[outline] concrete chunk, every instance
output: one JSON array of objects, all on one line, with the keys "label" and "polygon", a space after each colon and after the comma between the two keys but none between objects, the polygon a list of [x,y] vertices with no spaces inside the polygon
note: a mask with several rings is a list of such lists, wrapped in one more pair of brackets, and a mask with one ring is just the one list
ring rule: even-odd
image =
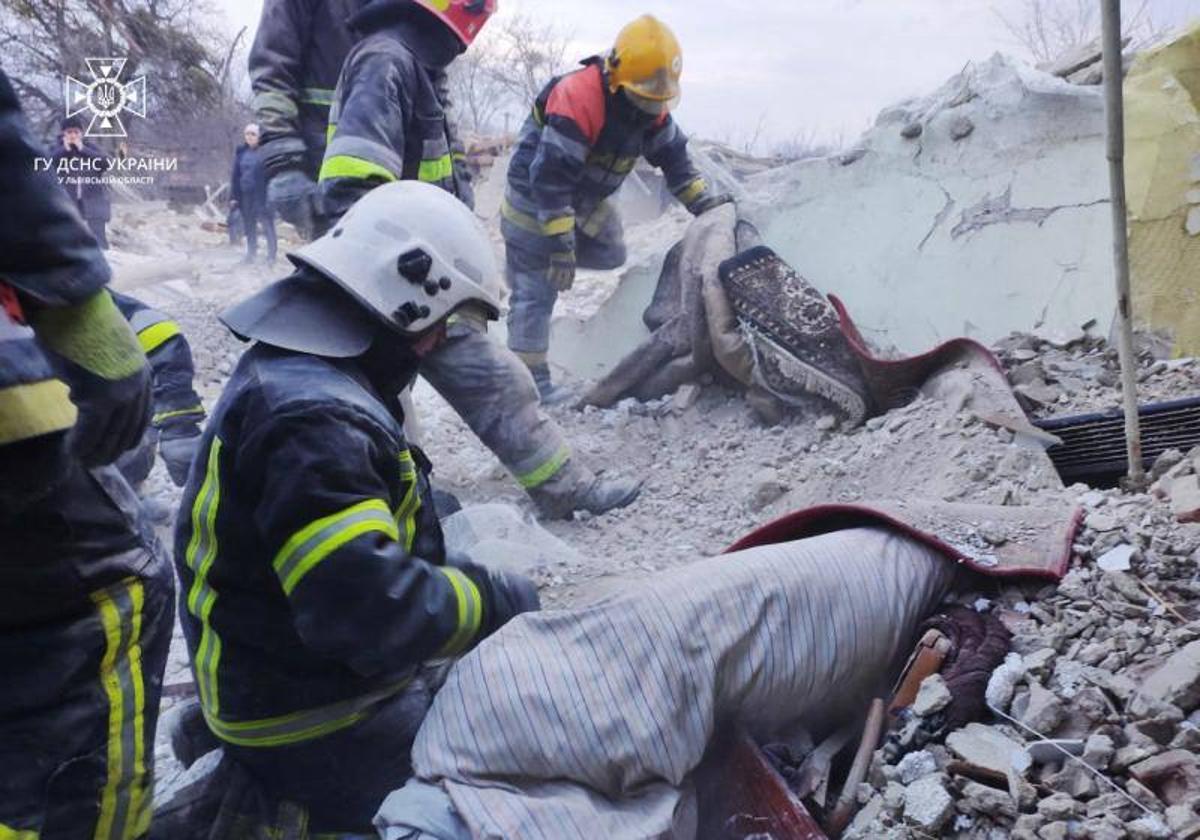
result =
[{"label": "concrete chunk", "polygon": [[1011,767],[1023,764],[1027,762],[1022,746],[994,727],[978,723],[972,723],[948,735],[946,742],[947,747],[962,760],[975,767],[1004,777]]},{"label": "concrete chunk", "polygon": [[1170,657],[1144,681],[1133,704],[1133,710],[1140,713],[1152,705],[1146,700],[1156,700],[1177,706],[1187,714],[1200,707],[1200,641],[1195,641],[1185,646]]},{"label": "concrete chunk", "polygon": [[924,831],[937,835],[953,813],[954,809],[953,801],[945,786],[943,779],[936,775],[922,778],[905,789],[904,819]]}]

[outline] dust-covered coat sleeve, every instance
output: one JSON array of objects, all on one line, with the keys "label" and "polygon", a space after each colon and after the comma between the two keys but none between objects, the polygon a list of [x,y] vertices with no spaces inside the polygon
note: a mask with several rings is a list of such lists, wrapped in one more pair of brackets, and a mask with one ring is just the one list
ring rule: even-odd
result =
[{"label": "dust-covered coat sleeve", "polygon": [[352,55],[343,71],[331,116],[332,131],[319,177],[324,208],[332,219],[337,220],[360,198],[376,186],[402,178],[406,149],[406,123],[414,107],[412,94],[415,76],[411,60],[382,51],[365,51]]},{"label": "dust-covered coat sleeve", "polygon": [[354,410],[324,404],[313,407],[285,407],[241,444],[235,469],[259,476],[260,495],[254,518],[260,537],[272,552],[271,564],[291,605],[298,634],[314,651],[342,662],[368,676],[438,656],[459,653],[475,640],[482,626],[483,598],[477,586],[462,572],[426,561],[406,550],[403,540],[407,517],[402,501],[394,511],[387,475],[401,472],[402,452],[374,421]]},{"label": "dust-covered coat sleeve", "polygon": [[285,154],[304,154],[306,146],[300,126],[300,104],[303,92],[304,51],[308,48],[311,37],[320,37],[311,31],[316,0],[265,0],[257,34],[249,56],[249,68],[254,96],[253,105],[265,153],[268,157]]},{"label": "dust-covered coat sleeve", "polygon": [[40,146],[35,144],[15,93],[7,77],[0,71],[0,182],[5,186],[0,192],[0,276],[29,301],[45,306],[58,307],[80,303],[104,287],[110,279],[109,267],[74,205],[49,168]]},{"label": "dust-covered coat sleeve", "polygon": [[200,398],[194,389],[195,368],[190,346],[178,323],[167,315],[132,297],[113,291],[112,297],[125,318],[129,321],[150,364],[153,383],[154,425],[159,428],[180,423],[200,423],[205,418],[205,411]]},{"label": "dust-covered coat sleeve", "polygon": [[691,207],[708,195],[709,189],[707,182],[695,166],[687,149],[688,138],[669,115],[648,132],[645,143],[645,156],[648,162],[662,170],[669,188],[674,196],[686,207]]},{"label": "dust-covered coat sleeve", "polygon": [[568,250],[574,247],[575,209],[573,205],[576,189],[584,174],[587,158],[603,127],[605,106],[602,89],[592,84],[586,73],[577,72],[563,78],[549,94],[543,113],[543,123],[537,150],[530,166],[530,184],[542,237],[562,245],[551,250]]}]

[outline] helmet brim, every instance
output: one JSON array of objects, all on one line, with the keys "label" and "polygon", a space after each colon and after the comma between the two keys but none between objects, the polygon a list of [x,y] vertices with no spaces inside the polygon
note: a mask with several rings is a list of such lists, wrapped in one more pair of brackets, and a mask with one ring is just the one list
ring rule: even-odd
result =
[{"label": "helmet brim", "polygon": [[242,340],[252,340],[283,349],[331,358],[349,358],[361,355],[371,346],[378,328],[376,320],[333,284],[324,278],[294,274],[271,285],[220,313],[219,320]]}]

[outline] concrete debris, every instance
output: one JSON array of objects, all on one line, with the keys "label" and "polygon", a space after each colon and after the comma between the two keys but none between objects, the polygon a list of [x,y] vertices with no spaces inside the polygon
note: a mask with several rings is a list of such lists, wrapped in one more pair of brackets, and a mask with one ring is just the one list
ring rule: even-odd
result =
[{"label": "concrete debris", "polygon": [[1111,572],[1131,570],[1131,560],[1137,550],[1132,546],[1124,544],[1109,550],[1096,560],[1096,564],[1101,570]]},{"label": "concrete debris", "polygon": [[1187,645],[1175,653],[1159,668],[1149,675],[1141,685],[1136,699],[1131,709],[1135,713],[1146,708],[1145,699],[1153,699],[1177,706],[1185,713],[1195,711],[1200,705],[1200,640]]},{"label": "concrete debris", "polygon": [[1200,756],[1190,750],[1173,750],[1144,760],[1129,768],[1130,775],[1151,790],[1168,806],[1200,802]]},{"label": "concrete debris", "polygon": [[954,811],[954,801],[946,789],[945,779],[937,774],[922,778],[903,789],[904,805],[903,816],[905,820],[924,832],[937,834],[946,824]]},{"label": "concrete debris", "polygon": [[968,782],[960,792],[960,804],[971,811],[991,817],[1002,817],[1013,819],[1017,816],[1017,804],[1011,795],[1006,791],[975,782]]},{"label": "concrete debris", "polygon": [[899,781],[905,785],[909,785],[921,778],[938,772],[939,768],[935,755],[928,751],[922,750],[906,754],[895,767]]},{"label": "concrete debris", "polygon": [[946,745],[952,752],[969,765],[977,769],[1001,778],[1005,777],[1010,769],[1025,762],[1021,744],[997,728],[978,723],[972,723],[950,734],[946,739]]},{"label": "concrete debris", "polygon": [[766,468],[759,472],[754,478],[749,502],[751,509],[757,512],[766,508],[786,494],[789,488],[780,479],[779,472],[773,468]]},{"label": "concrete debris", "polygon": [[1053,732],[1064,717],[1066,712],[1063,703],[1057,696],[1036,682],[1031,682],[1027,693],[1021,696],[1022,701],[1014,702],[1013,709],[1021,724],[1036,732]]},{"label": "concrete debris", "polygon": [[913,713],[920,717],[927,717],[944,709],[950,704],[952,697],[949,689],[940,674],[934,674],[922,681],[915,699],[911,707]]},{"label": "concrete debris", "polygon": [[[1071,330],[1086,322],[1108,323],[1115,304],[1107,279],[1111,249],[1103,138],[1103,102],[1098,88],[1078,87],[999,55],[970,65],[929,96],[902,102],[884,111],[852,152],[835,159],[803,161],[748,179],[745,207],[763,236],[798,273],[843,299],[867,335],[884,337],[902,352],[919,352],[934,343],[964,334],[990,344],[1012,330],[1032,330],[1040,322],[1056,330]],[[905,290],[903,294],[879,295],[880,282]],[[863,237],[857,231],[876,231],[887,235]],[[946,277],[959,278],[951,292]]]}]

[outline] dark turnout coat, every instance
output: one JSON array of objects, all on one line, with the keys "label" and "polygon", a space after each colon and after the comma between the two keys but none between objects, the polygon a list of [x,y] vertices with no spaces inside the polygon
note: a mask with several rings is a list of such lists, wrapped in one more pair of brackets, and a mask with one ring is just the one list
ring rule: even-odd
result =
[{"label": "dark turnout coat", "polygon": [[[82,149],[66,149],[60,142],[52,157],[55,174],[86,220],[108,222],[111,218],[111,202],[108,186],[101,181],[107,174],[107,163],[110,158],[105,152],[84,140]],[[84,171],[72,171],[70,167],[73,160],[92,162],[91,169]]]}]

